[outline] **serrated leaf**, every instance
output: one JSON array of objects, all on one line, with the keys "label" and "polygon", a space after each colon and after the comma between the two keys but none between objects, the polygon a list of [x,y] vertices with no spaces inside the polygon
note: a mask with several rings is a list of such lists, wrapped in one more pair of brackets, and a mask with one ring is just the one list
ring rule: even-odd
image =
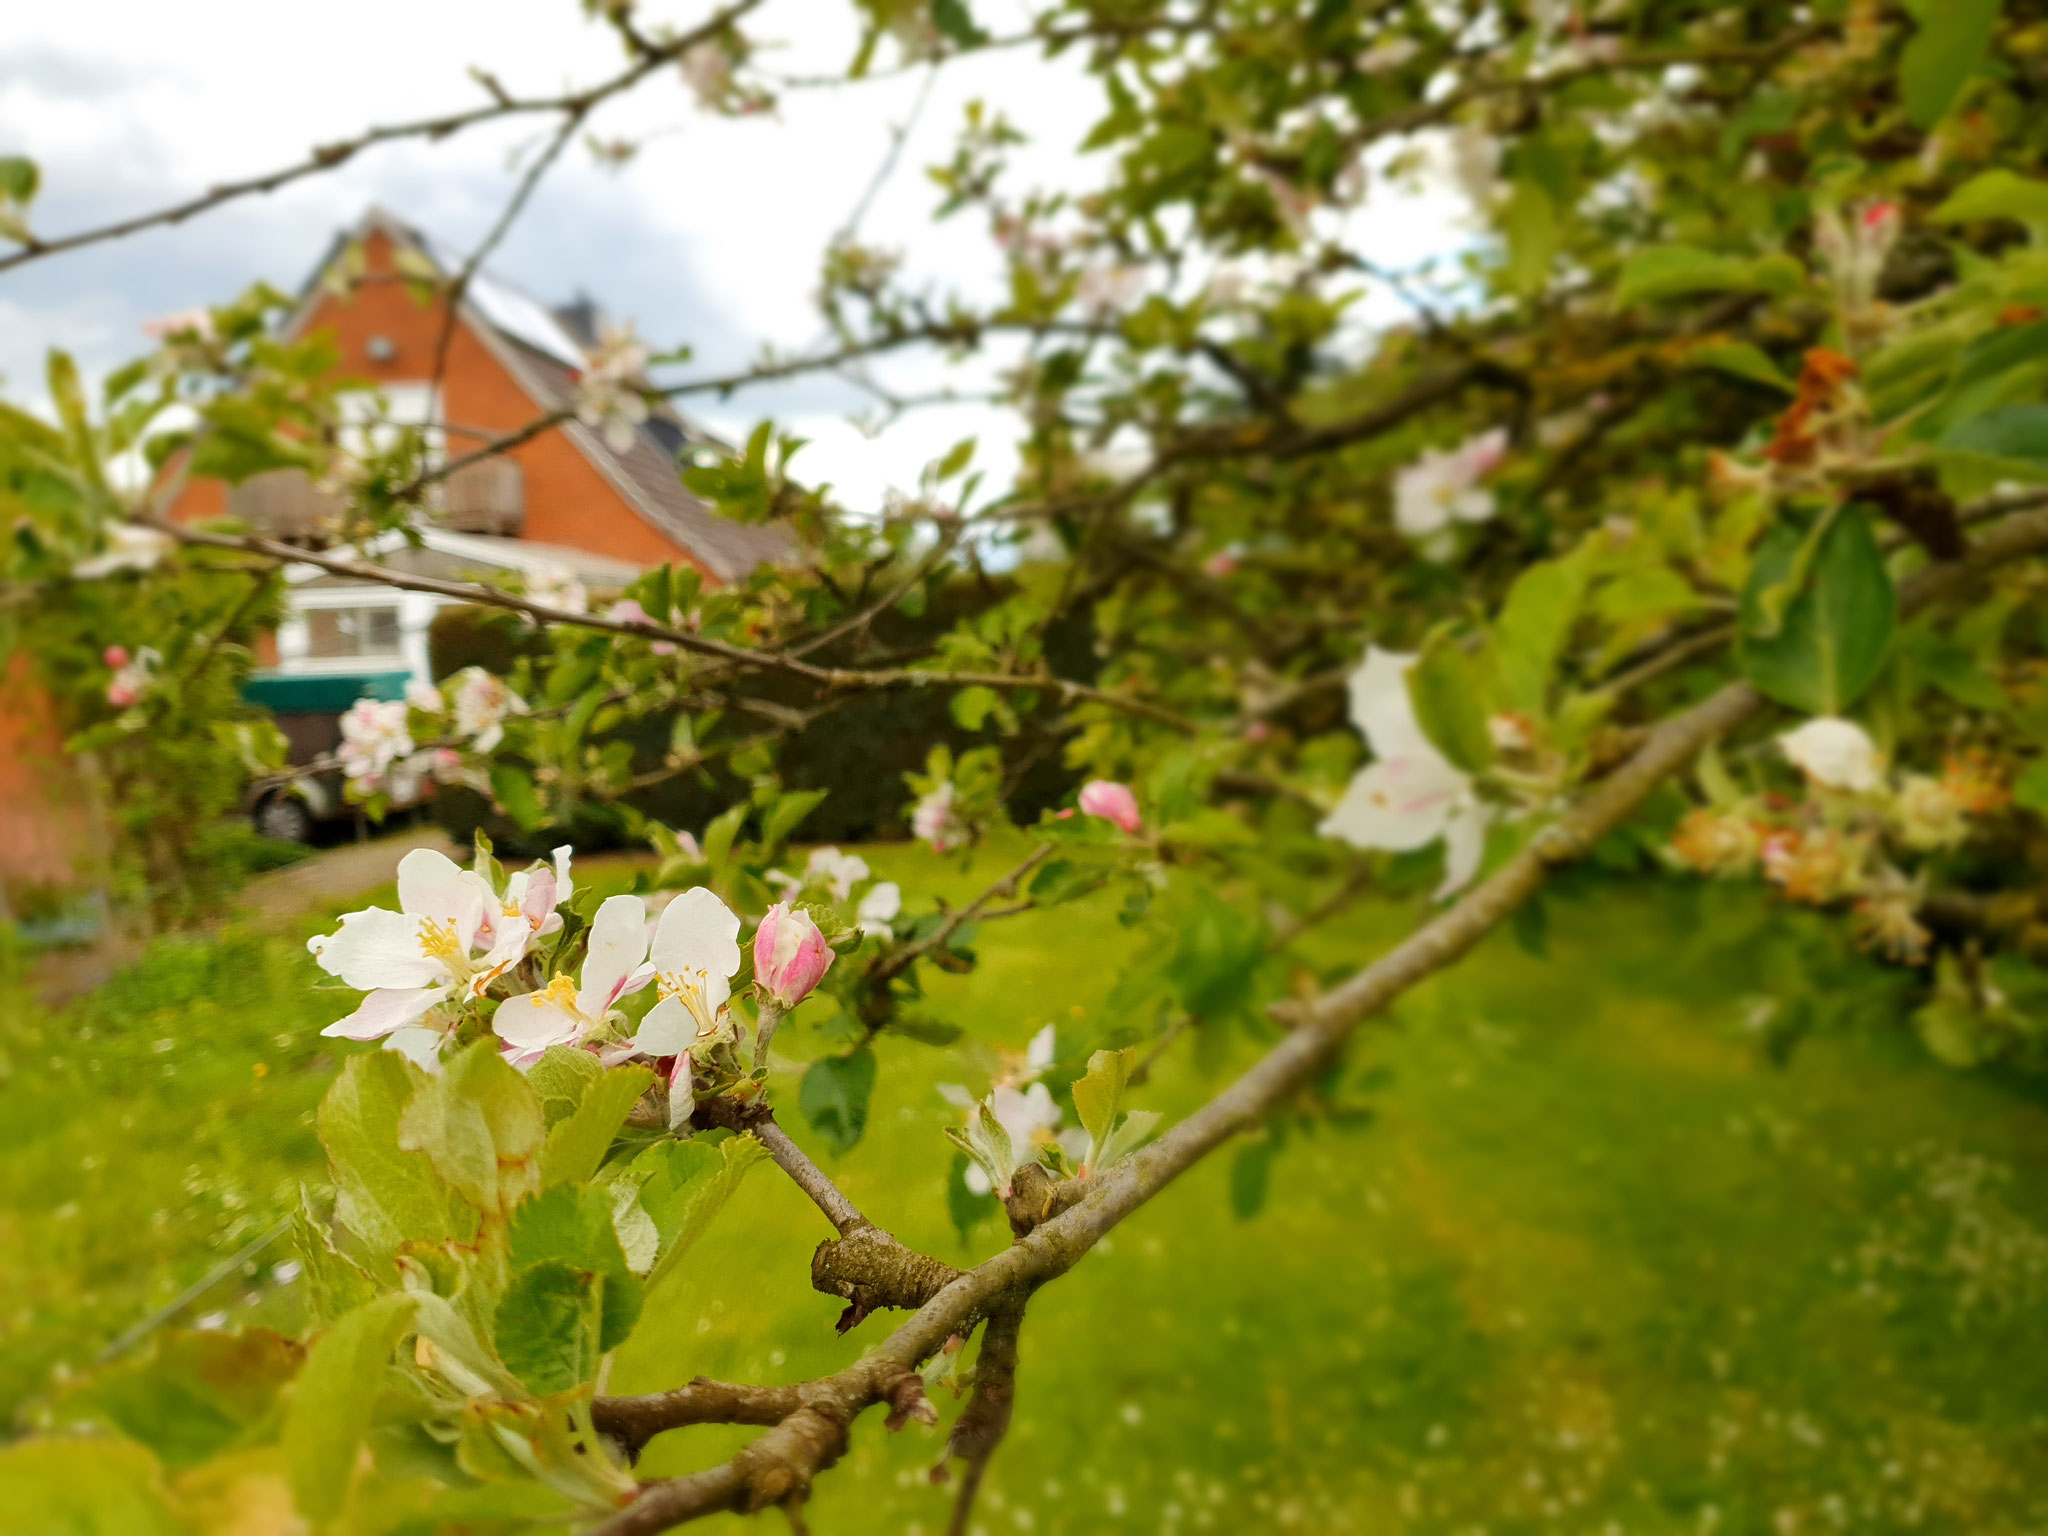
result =
[{"label": "serrated leaf", "polygon": [[520,1205],[512,1216],[509,1229],[509,1263],[515,1271],[554,1261],[606,1277],[607,1283],[599,1298],[601,1317],[598,1344],[601,1353],[622,1344],[640,1314],[643,1287],[631,1270],[613,1224],[611,1202],[605,1191],[584,1185],[562,1185]]},{"label": "serrated leaf", "polygon": [[499,1055],[495,1038],[487,1036],[449,1057],[438,1075],[426,1079],[405,1109],[398,1126],[399,1145],[407,1151],[423,1152],[444,1181],[479,1211],[505,1210],[539,1187],[539,1156],[546,1131],[539,1100],[520,1074]]},{"label": "serrated leaf", "polygon": [[300,1208],[294,1217],[294,1246],[299,1256],[311,1317],[314,1323],[323,1326],[370,1299],[376,1288],[372,1278],[333,1245],[327,1223],[314,1215],[308,1198],[302,1187]]},{"label": "serrated leaf", "polygon": [[395,1291],[376,1298],[342,1318],[316,1341],[291,1391],[282,1430],[286,1466],[298,1510],[318,1522],[338,1515],[347,1497],[360,1446],[397,1343],[411,1325],[415,1310],[413,1296]]},{"label": "serrated leaf", "polygon": [[377,1052],[349,1059],[323,1101],[317,1118],[337,1196],[337,1219],[374,1254],[388,1261],[401,1242],[410,1239],[431,1242],[468,1239],[476,1224],[425,1156],[401,1148],[397,1129],[406,1106],[428,1077],[395,1053]]},{"label": "serrated leaf", "polygon": [[592,1053],[569,1046],[555,1046],[549,1048],[526,1072],[527,1081],[541,1101],[545,1123],[551,1128],[574,1113],[588,1089],[604,1075],[604,1069]]},{"label": "serrated leaf", "polygon": [[515,1274],[496,1310],[494,1331],[499,1353],[507,1368],[538,1396],[570,1390],[594,1377],[602,1354],[599,1341],[607,1277],[553,1259],[524,1269]]},{"label": "serrated leaf", "polygon": [[[721,1143],[717,1149],[720,1165],[705,1182],[694,1186],[685,1203],[668,1203],[656,1226],[664,1219],[675,1222],[671,1235],[665,1235],[661,1255],[646,1280],[648,1293],[685,1258],[740,1187],[750,1171],[768,1156],[766,1149],[751,1136],[738,1136]],[[644,1208],[648,1192],[643,1186],[642,1201]],[[671,1146],[695,1145],[691,1143],[667,1143]],[[657,1189],[656,1200],[664,1198]]]},{"label": "serrated leaf", "polygon": [[1757,553],[1750,582],[1743,594],[1738,652],[1745,674],[1758,689],[1779,702],[1814,715],[1840,714],[1874,682],[1889,650],[1896,619],[1896,592],[1867,519],[1854,507],[1839,510],[1814,549],[1807,577],[1785,604],[1774,633],[1769,626],[1765,597],[1791,581],[1805,535],[1786,525],[1774,529]]},{"label": "serrated leaf", "polygon": [[819,1058],[806,1071],[799,1090],[799,1106],[807,1122],[821,1135],[834,1155],[843,1155],[859,1142],[866,1127],[868,1106],[877,1073],[873,1051],[864,1045],[845,1055]]},{"label": "serrated leaf", "polygon": [[541,1183],[547,1188],[565,1182],[580,1183],[594,1176],[630,1110],[654,1080],[654,1073],[644,1065],[629,1063],[608,1070],[587,1089],[571,1115],[550,1129],[541,1159]]}]

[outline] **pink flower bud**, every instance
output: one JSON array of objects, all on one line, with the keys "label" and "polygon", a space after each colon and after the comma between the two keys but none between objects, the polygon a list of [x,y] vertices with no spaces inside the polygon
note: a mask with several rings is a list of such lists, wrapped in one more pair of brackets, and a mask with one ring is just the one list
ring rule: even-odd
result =
[{"label": "pink flower bud", "polygon": [[108,668],[117,670],[126,667],[130,661],[130,654],[125,647],[118,645],[109,645],[103,653],[103,661]]},{"label": "pink flower bud", "polygon": [[754,939],[755,977],[762,994],[785,1011],[794,1007],[815,988],[835,957],[813,919],[804,911],[791,908],[787,902],[779,902],[764,915]]},{"label": "pink flower bud", "polygon": [[106,693],[107,702],[113,707],[123,709],[131,707],[139,701],[140,695],[132,689],[117,683],[109,686]]},{"label": "pink flower bud", "polygon": [[1083,813],[1108,820],[1127,833],[1136,833],[1143,823],[1135,795],[1127,785],[1112,781],[1094,780],[1084,785],[1079,796],[1079,808]]},{"label": "pink flower bud", "polygon": [[1868,204],[1862,211],[1860,217],[1865,228],[1874,234],[1887,235],[1895,233],[1900,220],[1900,211],[1896,205],[1884,200]]},{"label": "pink flower bud", "polygon": [[1213,579],[1221,580],[1233,574],[1238,568],[1237,556],[1227,550],[1214,553],[1205,560],[1203,567],[1205,573]]}]

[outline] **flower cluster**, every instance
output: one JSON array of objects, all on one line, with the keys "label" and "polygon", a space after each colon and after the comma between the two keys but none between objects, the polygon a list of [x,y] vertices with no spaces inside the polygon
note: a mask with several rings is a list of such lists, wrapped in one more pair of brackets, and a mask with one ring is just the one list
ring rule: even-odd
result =
[{"label": "flower cluster", "polygon": [[366,698],[357,700],[340,718],[341,740],[336,753],[350,792],[365,797],[387,787],[398,793],[405,787],[399,780],[411,780],[418,770],[410,722],[413,705],[407,700],[378,700]]},{"label": "flower cluster", "polygon": [[[743,1030],[731,1011],[732,980],[742,967],[741,920],[712,890],[697,886],[653,909],[641,895],[613,895],[597,905],[586,925],[567,911],[575,892],[569,847],[561,847],[551,861],[503,877],[485,856],[469,869],[430,849],[413,850],[398,865],[398,910],[372,907],[345,915],[336,931],[308,941],[320,968],[366,994],[355,1011],[322,1031],[330,1036],[383,1043],[429,1070],[436,1070],[444,1048],[489,1033],[507,1061],[524,1071],[555,1047],[587,1051],[607,1065],[638,1058],[664,1069],[670,1125],[686,1121],[699,1094],[741,1085],[749,1076],[732,1051]],[[807,996],[832,962],[832,952],[810,915],[781,902],[762,918],[753,941],[759,1022],[757,1057],[776,1019]],[[651,988],[656,999],[633,1019],[626,1002]]]},{"label": "flower cluster", "polygon": [[1440,559],[1451,553],[1451,529],[1455,523],[1477,524],[1492,519],[1496,505],[1493,493],[1481,483],[1504,461],[1509,443],[1506,431],[1496,427],[1448,450],[1429,450],[1396,474],[1394,482],[1394,512],[1397,529],[1431,557]]},{"label": "flower cluster", "polygon": [[1777,738],[1780,751],[1803,778],[1809,793],[1798,801],[1756,796],[1692,810],[1679,824],[1669,846],[1676,861],[1702,874],[1738,878],[1758,873],[1790,900],[1817,906],[1852,905],[1859,939],[1888,958],[1912,965],[1925,961],[1930,936],[1916,915],[1925,895],[1925,873],[1911,878],[1894,863],[1895,856],[1934,854],[1959,848],[1973,832],[1973,819],[1997,810],[2009,800],[2008,790],[1986,757],[1973,751],[1950,755],[1940,776],[1908,771],[1893,777],[1878,746],[1861,726],[1844,718],[1816,717]]},{"label": "flower cluster", "polygon": [[142,647],[132,655],[125,647],[113,645],[106,648],[101,659],[112,672],[105,694],[108,704],[117,709],[127,710],[138,704],[154,684],[161,665],[161,654],[153,648]]}]

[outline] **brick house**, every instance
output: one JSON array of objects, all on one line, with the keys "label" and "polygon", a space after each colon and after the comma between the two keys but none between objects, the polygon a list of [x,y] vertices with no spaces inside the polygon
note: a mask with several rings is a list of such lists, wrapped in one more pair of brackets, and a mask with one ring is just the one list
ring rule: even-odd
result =
[{"label": "brick house", "polygon": [[[483,580],[507,573],[574,577],[600,603],[654,565],[693,566],[714,584],[743,579],[758,566],[793,557],[793,545],[780,530],[734,524],[684,489],[677,456],[706,437],[672,410],[658,406],[623,450],[573,418],[494,458],[460,470],[444,481],[419,548],[393,536],[356,552],[415,574]],[[372,381],[385,396],[389,418],[423,424],[438,451],[453,459],[567,405],[597,337],[597,312],[586,299],[554,310],[481,271],[474,276],[458,309],[436,387],[435,364],[448,314],[445,296],[421,302],[420,277],[458,272],[462,260],[384,210],[373,208],[335,239],[304,285],[284,335],[331,334],[345,376]],[[446,599],[343,580],[309,566],[287,568],[288,610],[248,694],[274,713],[301,762],[330,749],[338,739],[337,716],[359,696],[398,697],[408,679],[428,675],[427,630]],[[196,478],[184,486],[169,515],[182,522],[231,517],[293,543],[314,538],[336,507],[304,474],[279,470],[237,486]],[[0,798],[30,818],[38,804],[63,802],[58,782],[69,770],[50,763],[43,717],[15,700],[8,707],[17,719],[0,730]],[[45,881],[62,858],[43,839],[0,839],[0,879]],[[312,799],[331,793],[307,782]]]}]

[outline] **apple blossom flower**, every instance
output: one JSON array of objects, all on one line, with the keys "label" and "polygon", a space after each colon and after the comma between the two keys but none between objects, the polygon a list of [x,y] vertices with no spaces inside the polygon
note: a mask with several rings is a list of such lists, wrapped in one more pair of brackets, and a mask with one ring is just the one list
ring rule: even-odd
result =
[{"label": "apple blossom flower", "polygon": [[559,911],[572,899],[575,888],[570,872],[572,849],[564,844],[552,850],[552,865],[515,871],[507,877],[504,893],[487,910],[477,941],[489,951],[484,963],[494,978],[522,959],[534,940],[558,932],[564,924]]},{"label": "apple blossom flower", "polygon": [[161,664],[160,652],[150,647],[142,647],[131,658],[124,647],[110,645],[102,658],[115,670],[106,690],[107,703],[118,709],[128,709],[139,703],[153,684]]},{"label": "apple blossom flower", "polygon": [[409,731],[409,707],[403,700],[387,701],[365,698],[357,700],[340,718],[341,741],[336,753],[350,786],[365,794],[376,789],[397,762],[413,754],[414,744]]},{"label": "apple blossom flower", "polygon": [[578,419],[587,427],[600,431],[613,451],[622,453],[629,449],[650,411],[640,382],[651,354],[630,327],[605,327],[587,368],[578,377],[571,400]]},{"label": "apple blossom flower", "polygon": [[306,945],[321,969],[367,994],[354,1013],[322,1030],[323,1035],[360,1040],[384,1038],[412,1026],[445,998],[478,995],[487,979],[472,955],[493,894],[482,878],[432,849],[415,849],[398,862],[398,912],[375,906],[344,915],[335,933],[315,936]]},{"label": "apple blossom flower", "polygon": [[125,570],[148,571],[159,565],[174,543],[170,537],[154,529],[127,522],[114,522],[107,527],[107,547],[100,553],[75,562],[72,567],[74,577],[84,580],[97,580]]},{"label": "apple blossom flower", "polygon": [[1494,428],[1448,450],[1428,450],[1396,474],[1394,485],[1394,518],[1400,533],[1419,544],[1426,553],[1438,558],[1450,551],[1449,530],[1454,522],[1477,523],[1489,520],[1496,510],[1493,494],[1479,483],[1503,462],[1509,441],[1505,429]]},{"label": "apple blossom flower", "polygon": [[1813,783],[1828,789],[1871,794],[1882,787],[1881,761],[1876,746],[1861,726],[1840,717],[1820,716],[1809,720],[1791,732],[1780,735],[1778,741],[1787,758]]},{"label": "apple blossom flower", "polygon": [[1814,244],[1844,298],[1852,305],[1867,305],[1874,299],[1884,266],[1902,230],[1902,219],[1897,205],[1878,200],[1853,211],[1846,219],[1837,210],[1825,210],[1815,219]]},{"label": "apple blossom flower", "polygon": [[815,988],[836,957],[812,917],[801,908],[793,908],[786,902],[778,902],[762,917],[753,942],[756,983],[767,1001],[780,1013],[793,1008]]},{"label": "apple blossom flower", "polygon": [[945,853],[964,844],[967,839],[967,827],[955,810],[956,787],[949,781],[939,784],[916,803],[911,820],[911,827],[914,837],[929,844],[935,852]]},{"label": "apple blossom flower", "polygon": [[1084,814],[1110,821],[1125,833],[1136,833],[1142,825],[1142,819],[1134,792],[1126,785],[1116,781],[1092,780],[1082,786],[1077,805]]},{"label": "apple blossom flower", "polygon": [[1909,848],[1926,852],[1959,847],[1970,835],[1966,807],[1945,781],[1926,774],[1907,774],[1902,781],[1890,808],[1901,841]]},{"label": "apple blossom flower", "polygon": [[559,564],[548,564],[528,573],[525,582],[525,595],[536,603],[561,611],[579,615],[587,612],[589,605],[587,590],[567,567]]},{"label": "apple blossom flower", "polygon": [[1085,313],[1099,320],[1131,306],[1144,292],[1146,277],[1143,267],[1128,263],[1115,263],[1110,265],[1090,268],[1082,272],[1077,282],[1076,299]]},{"label": "apple blossom flower", "polygon": [[696,43],[684,50],[678,61],[679,71],[702,109],[715,110],[724,104],[731,92],[733,81],[732,57],[719,39],[711,38]]},{"label": "apple blossom flower", "polygon": [[855,920],[863,933],[870,936],[887,935],[895,918],[901,912],[902,902],[900,886],[894,881],[883,881],[875,884],[864,894],[856,911]]},{"label": "apple blossom flower", "polygon": [[473,738],[471,748],[487,755],[503,740],[503,722],[509,714],[526,714],[528,706],[502,679],[479,666],[469,666],[455,676],[452,700],[455,733]]},{"label": "apple blossom flower", "polygon": [[806,864],[805,883],[820,883],[830,890],[835,901],[845,901],[857,884],[869,878],[871,871],[865,860],[858,855],[846,854],[833,845],[813,849]]},{"label": "apple blossom flower", "polygon": [[667,903],[653,932],[649,958],[659,999],[643,1020],[632,1042],[634,1053],[647,1057],[676,1057],[670,1084],[670,1127],[682,1125],[691,1112],[691,1053],[698,1044],[731,1033],[726,1015],[731,979],[743,960],[738,943],[740,920],[709,888],[695,887]]},{"label": "apple blossom flower", "polygon": [[1397,852],[1415,850],[1441,839],[1445,847],[1445,875],[1435,894],[1442,900],[1465,886],[1479,869],[1493,811],[1475,795],[1472,780],[1439,753],[1418,724],[1407,692],[1406,675],[1415,657],[1369,647],[1363,664],[1350,676],[1350,717],[1371,748],[1375,760],[1359,771],[1319,830],[1361,848]]},{"label": "apple blossom flower", "polygon": [[605,1025],[617,1000],[655,980],[655,968],[645,961],[649,945],[644,903],[637,895],[619,895],[602,902],[592,922],[587,953],[577,982],[559,974],[540,990],[505,999],[492,1019],[492,1029],[506,1045],[506,1055],[516,1066],[527,1066],[553,1045],[576,1045]]},{"label": "apple blossom flower", "polygon": [[405,700],[411,708],[426,713],[440,713],[445,707],[440,690],[428,681],[414,677],[408,679],[405,689]]}]

